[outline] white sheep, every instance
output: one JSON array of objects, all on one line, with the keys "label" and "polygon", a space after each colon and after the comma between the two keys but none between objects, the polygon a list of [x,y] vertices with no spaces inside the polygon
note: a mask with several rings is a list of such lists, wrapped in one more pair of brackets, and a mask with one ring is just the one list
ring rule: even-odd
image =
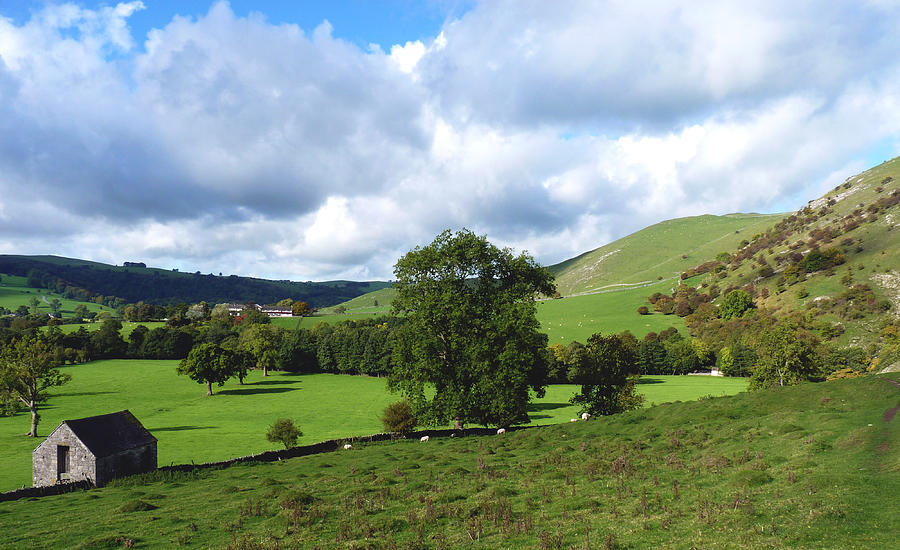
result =
[{"label": "white sheep", "polygon": [[571,417],[570,422],[576,422],[579,421],[575,418],[572,418]]},{"label": "white sheep", "polygon": [[505,428],[499,428],[496,433],[499,435],[500,434],[504,434],[506,432]]},{"label": "white sheep", "polygon": [[352,444],[346,443],[343,447],[344,450],[348,450],[352,449]]},{"label": "white sheep", "polygon": [[421,442],[425,442],[429,441],[430,437],[427,435],[423,436],[420,439]]},{"label": "white sheep", "polygon": [[588,420],[591,416],[589,413],[585,412],[584,411],[581,415],[581,419],[584,421]]}]

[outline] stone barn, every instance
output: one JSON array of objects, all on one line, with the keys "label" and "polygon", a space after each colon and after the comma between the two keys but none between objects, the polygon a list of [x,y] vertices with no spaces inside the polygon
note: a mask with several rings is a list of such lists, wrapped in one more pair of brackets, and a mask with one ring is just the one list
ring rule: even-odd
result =
[{"label": "stone barn", "polygon": [[33,452],[33,486],[44,486],[73,481],[88,480],[99,487],[118,477],[155,470],[157,466],[157,441],[128,410],[74,420],[64,420]]}]

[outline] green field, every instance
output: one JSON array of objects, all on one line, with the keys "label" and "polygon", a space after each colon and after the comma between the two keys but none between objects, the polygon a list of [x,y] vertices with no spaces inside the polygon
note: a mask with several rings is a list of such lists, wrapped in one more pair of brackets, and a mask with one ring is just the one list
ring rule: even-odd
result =
[{"label": "green field", "polygon": [[[214,397],[205,397],[205,387],[175,373],[177,361],[131,360],[107,360],[62,368],[73,377],[69,384],[53,390],[49,403],[40,410],[39,434],[46,437],[61,421],[130,409],[159,440],[159,464],[215,461],[274,448],[263,436],[266,427],[279,417],[292,417],[304,432],[301,444],[354,435],[365,435],[383,431],[378,416],[389,403],[400,398],[387,392],[384,379],[329,374],[301,375],[278,373],[264,379],[258,371],[252,371],[243,387],[231,380],[222,388],[214,387]],[[30,418],[26,411],[11,418],[0,418],[0,491],[30,484],[30,454],[40,441],[21,435],[28,431]],[[732,394],[746,389],[746,380],[705,377],[660,377],[645,378],[639,388],[650,403],[695,399],[708,395]],[[532,405],[533,421],[540,424],[564,422],[577,415],[577,409],[567,403],[577,386],[550,386],[546,396]]]},{"label": "green field", "polygon": [[766,229],[784,217],[784,214],[731,214],[723,216],[704,215],[663,221],[594,250],[550,267],[555,274],[558,291],[564,295],[608,289],[621,284],[638,284],[655,281],[660,277],[667,279],[677,277],[684,271],[701,263],[714,259],[718,252],[734,250],[740,241]]},{"label": "green field", "polygon": [[[655,407],[616,416],[492,436],[354,444],[354,449],[263,464],[248,464],[184,474],[151,474],[123,480],[107,488],[45,498],[0,503],[0,546],[14,548],[222,547],[253,548],[893,548],[900,526],[895,497],[900,493],[900,429],[882,421],[883,411],[896,405],[899,393],[881,377],[869,377]],[[66,529],[48,518],[66,517]]]},{"label": "green field", "polygon": [[647,305],[647,296],[657,291],[668,293],[675,282],[669,280],[664,280],[646,287],[542,301],[537,303],[537,317],[541,324],[542,331],[548,334],[550,343],[567,344],[573,340],[585,343],[588,337],[595,333],[609,334],[629,330],[639,339],[649,332],[659,332],[670,327],[675,327],[684,334],[686,329],[683,319],[677,316],[656,314],[646,315],[639,315],[636,310],[640,305]]},{"label": "green field", "polygon": [[[32,297],[37,297],[40,301],[38,308],[39,313],[50,313],[51,309],[49,303],[55,298],[61,301],[61,312],[66,316],[70,316],[77,305],[84,304],[89,311],[99,312],[104,311],[114,313],[113,309],[90,302],[82,302],[64,298],[60,295],[47,290],[29,287],[25,277],[12,276],[0,273],[0,307],[4,307],[12,311],[22,305],[30,307],[30,301]],[[42,299],[42,295],[46,300]]]}]

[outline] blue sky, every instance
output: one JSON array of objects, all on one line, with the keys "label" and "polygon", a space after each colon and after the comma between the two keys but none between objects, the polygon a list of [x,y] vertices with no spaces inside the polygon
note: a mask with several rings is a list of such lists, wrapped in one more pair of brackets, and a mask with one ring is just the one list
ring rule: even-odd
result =
[{"label": "blue sky", "polygon": [[155,266],[301,280],[389,278],[397,257],[446,229],[469,228],[502,245],[528,251],[544,264],[558,262],[664,219],[691,215],[795,210],[857,172],[900,154],[900,6],[890,1],[629,1],[576,0],[251,2],[27,2],[0,0],[0,253],[55,254],[108,262],[142,261]]},{"label": "blue sky", "polygon": [[[372,43],[384,46],[432,38],[437,35],[446,19],[463,15],[472,5],[470,1],[410,0],[384,0],[276,1],[260,1],[230,0],[229,4],[236,16],[245,17],[252,13],[259,13],[271,24],[295,24],[309,33],[326,19],[333,25],[335,35],[365,48]],[[127,21],[139,46],[150,30],[166,26],[175,15],[193,17],[203,16],[209,11],[211,0],[146,0],[144,9],[136,12]],[[48,2],[13,0],[1,0],[0,14],[20,24],[30,19],[31,15],[41,10]],[[116,2],[74,2],[78,5],[90,9],[115,5]]]}]

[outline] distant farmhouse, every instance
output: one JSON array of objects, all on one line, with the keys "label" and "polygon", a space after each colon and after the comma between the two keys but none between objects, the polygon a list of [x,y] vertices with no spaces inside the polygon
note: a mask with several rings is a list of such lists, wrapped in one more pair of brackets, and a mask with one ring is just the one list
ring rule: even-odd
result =
[{"label": "distant farmhouse", "polygon": [[270,317],[289,317],[294,316],[291,307],[285,308],[277,307],[261,306],[254,304],[223,303],[224,304],[217,304],[217,307],[222,306],[226,307],[231,315],[240,315],[243,310],[249,307],[254,309]]},{"label": "distant farmhouse", "polygon": [[119,412],[74,420],[64,420],[33,452],[33,486],[44,486],[75,481],[87,480],[99,487],[118,477],[152,471],[157,468],[157,439],[127,410]]}]

